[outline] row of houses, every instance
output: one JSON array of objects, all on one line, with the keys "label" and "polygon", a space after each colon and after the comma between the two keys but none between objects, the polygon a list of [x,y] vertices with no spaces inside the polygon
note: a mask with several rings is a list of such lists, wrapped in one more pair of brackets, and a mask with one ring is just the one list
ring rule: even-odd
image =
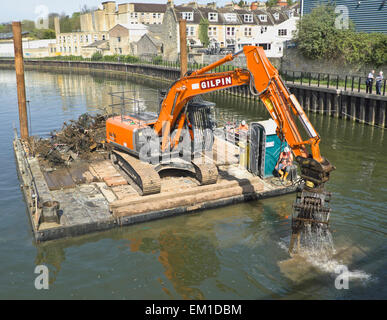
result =
[{"label": "row of houses", "polygon": [[300,17],[299,5],[288,6],[282,5],[272,9],[265,9],[264,3],[255,2],[244,7],[232,4],[219,8],[215,2],[205,5],[201,5],[195,2],[179,5],[174,5],[173,0],[168,0],[167,4],[155,3],[128,3],[116,5],[114,1],[103,2],[99,9],[81,15],[81,31],[61,34],[58,19],[55,20],[56,44],[50,48],[50,55],[81,55],[85,57],[90,57],[96,52],[106,54],[161,55],[167,60],[174,60],[178,58],[179,50],[178,23],[179,19],[185,19],[187,24],[187,40],[192,52],[199,48],[204,48],[199,36],[201,21],[208,20],[208,36],[210,43],[210,47],[224,49],[237,50],[246,45],[262,45],[269,57],[282,57],[284,43],[292,38],[296,29],[296,22]]}]

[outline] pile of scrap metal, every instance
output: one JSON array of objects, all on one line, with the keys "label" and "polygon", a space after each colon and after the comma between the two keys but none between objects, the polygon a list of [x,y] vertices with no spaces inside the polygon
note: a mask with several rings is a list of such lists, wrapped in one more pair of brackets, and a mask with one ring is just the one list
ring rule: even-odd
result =
[{"label": "pile of scrap metal", "polygon": [[106,156],[105,152],[94,152],[97,151],[102,151],[105,138],[105,123],[108,115],[91,115],[86,113],[79,116],[77,121],[71,120],[67,123],[65,122],[61,130],[52,132],[50,138],[34,140],[33,145],[33,151],[41,161],[46,163],[51,166],[68,166],[74,160],[104,159]]}]

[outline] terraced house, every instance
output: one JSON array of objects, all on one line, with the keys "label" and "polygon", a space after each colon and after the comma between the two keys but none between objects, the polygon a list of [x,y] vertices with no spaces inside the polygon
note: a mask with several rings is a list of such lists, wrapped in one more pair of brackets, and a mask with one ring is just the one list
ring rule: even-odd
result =
[{"label": "terraced house", "polygon": [[264,47],[266,54],[270,57],[281,57],[285,41],[291,40],[296,29],[296,22],[300,16],[300,8],[298,3],[290,7],[280,6],[274,9],[260,9],[256,6],[241,8],[237,6],[229,6],[221,8],[217,8],[216,3],[210,3],[204,6],[194,2],[177,6],[173,6],[172,1],[169,1],[169,5],[165,14],[166,18],[163,23],[163,27],[169,30],[164,40],[167,47],[165,54],[168,58],[173,46],[177,47],[178,39],[172,39],[171,34],[176,34],[177,25],[179,19],[185,19],[187,22],[187,34],[188,44],[192,47],[201,46],[199,31],[200,22],[205,18],[208,22],[208,35],[211,46],[228,49],[231,51],[239,50],[245,45],[259,45]]},{"label": "terraced house", "polygon": [[211,48],[223,49],[223,53],[237,50],[248,44],[263,46],[269,57],[278,57],[282,56],[284,42],[291,39],[296,26],[296,21],[299,17],[299,4],[289,7],[285,5],[283,0],[278,0],[278,6],[274,9],[266,10],[264,3],[252,2],[241,7],[232,3],[218,9],[215,1],[204,6],[194,1],[186,4],[175,5],[173,0],[167,0],[167,3],[122,3],[117,5],[115,1],[106,1],[96,10],[82,14],[80,18],[81,30],[69,33],[61,33],[59,29],[59,22],[56,26],[57,43],[56,43],[55,54],[66,55],[81,55],[85,57],[90,57],[97,51],[104,55],[111,54],[134,54],[142,52],[141,43],[135,44],[142,39],[147,46],[153,44],[154,50],[147,55],[163,55],[166,60],[177,60],[179,47],[178,30],[178,19],[185,19],[187,23],[187,33],[188,45],[192,48],[203,47],[199,34],[199,28],[201,21],[205,20],[209,23],[207,31]]}]

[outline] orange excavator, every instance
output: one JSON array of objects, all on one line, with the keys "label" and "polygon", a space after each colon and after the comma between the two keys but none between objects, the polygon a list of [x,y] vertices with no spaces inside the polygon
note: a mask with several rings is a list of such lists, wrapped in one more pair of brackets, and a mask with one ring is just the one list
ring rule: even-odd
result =
[{"label": "orange excavator", "polygon": [[[248,85],[251,94],[259,96],[277,126],[276,132],[281,141],[285,141],[292,150],[300,167],[301,177],[304,181],[302,192],[298,193],[297,198],[293,206],[294,210],[292,222],[293,235],[291,241],[291,248],[295,238],[306,224],[310,224],[313,228],[328,225],[330,211],[329,206],[330,194],[324,190],[324,185],[329,179],[330,172],[335,168],[320,153],[320,137],[311,123],[294,95],[290,93],[276,69],[267,58],[262,47],[246,46],[241,51],[226,56],[220,60],[201,69],[188,73],[173,83],[162,100],[158,116],[147,112],[109,118],[106,123],[106,141],[114,147],[110,158],[133,180],[143,195],[161,192],[159,172],[167,168],[190,170],[194,173],[201,184],[215,183],[217,179],[217,169],[213,163],[200,161],[192,156],[199,145],[209,150],[212,146],[208,132],[214,129],[210,118],[207,103],[200,99],[200,95],[237,86]],[[235,69],[231,71],[208,73],[213,69],[232,60],[243,52],[246,57],[247,69]],[[189,132],[192,151],[183,161],[175,154],[181,154],[185,149],[181,145],[187,146],[185,132]],[[303,136],[298,128],[303,128]]]}]

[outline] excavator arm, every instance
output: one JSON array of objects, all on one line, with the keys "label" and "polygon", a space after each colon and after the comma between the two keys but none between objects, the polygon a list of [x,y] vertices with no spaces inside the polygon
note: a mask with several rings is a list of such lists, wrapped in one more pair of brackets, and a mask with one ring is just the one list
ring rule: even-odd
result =
[{"label": "excavator arm", "polygon": [[[259,96],[266,108],[277,125],[277,134],[282,141],[286,141],[295,155],[301,169],[301,175],[306,180],[309,187],[317,188],[322,186],[329,178],[329,173],[335,168],[321,155],[319,146],[320,138],[294,95],[289,92],[276,69],[267,58],[262,47],[250,46],[245,46],[243,50],[235,54],[231,54],[216,62],[199,70],[193,72],[189,75],[178,80],[172,85],[164,98],[159,116],[154,126],[155,133],[162,137],[162,151],[170,142],[173,149],[179,142],[180,134],[186,119],[184,108],[189,100],[195,96],[236,86],[249,85],[252,94]],[[239,69],[218,73],[206,73],[233,59],[242,52],[246,55],[247,70]],[[307,138],[303,139],[296,122],[297,118],[306,132]],[[177,128],[177,132],[171,143],[168,138],[172,128]]]},{"label": "excavator arm", "polygon": [[[158,135],[162,137],[162,150],[166,149],[168,142],[173,147],[177,146],[184,123],[187,121],[184,109],[188,101],[195,96],[236,86],[249,85],[250,91],[253,95],[257,95],[263,103],[277,125],[277,134],[282,141],[286,141],[295,155],[301,171],[301,176],[305,182],[302,190],[297,196],[292,217],[292,234],[289,251],[293,250],[294,240],[298,238],[298,246],[300,242],[300,235],[308,224],[313,229],[327,230],[330,212],[328,204],[330,200],[330,194],[324,191],[324,185],[329,179],[330,172],[335,169],[326,158],[322,157],[319,148],[320,138],[295,96],[289,92],[276,69],[267,58],[262,47],[250,46],[245,46],[242,51],[228,55],[216,62],[192,73],[176,81],[170,88],[163,101],[159,117],[154,125],[154,129]],[[246,56],[247,70],[241,69],[218,73],[206,73],[231,60],[242,53]],[[177,128],[177,133],[171,142],[168,138],[172,128]],[[297,122],[301,123],[305,134],[301,134]]]}]

